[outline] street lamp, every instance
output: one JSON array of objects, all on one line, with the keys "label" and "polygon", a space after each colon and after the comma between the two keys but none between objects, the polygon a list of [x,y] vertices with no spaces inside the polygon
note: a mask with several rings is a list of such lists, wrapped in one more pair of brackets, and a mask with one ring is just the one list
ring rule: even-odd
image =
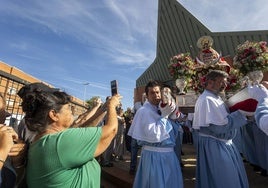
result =
[{"label": "street lamp", "polygon": [[84,88],[84,95],[83,102],[83,106],[85,106],[86,95],[86,91],[87,87],[89,84],[88,82],[84,83],[83,82]]}]

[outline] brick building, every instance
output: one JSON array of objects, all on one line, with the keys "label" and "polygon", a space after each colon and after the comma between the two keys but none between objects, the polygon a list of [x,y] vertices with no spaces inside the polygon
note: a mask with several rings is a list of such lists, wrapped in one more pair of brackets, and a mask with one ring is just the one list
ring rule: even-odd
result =
[{"label": "brick building", "polygon": [[[54,87],[50,85],[24,72],[3,62],[0,61],[0,93],[2,93],[6,100],[6,109],[11,115],[11,117],[7,118],[6,124],[8,124],[19,123],[21,119],[22,119],[24,114],[23,113],[20,104],[21,104],[21,100],[17,93],[21,87],[22,87],[26,84],[32,83],[35,82],[41,82],[51,87]],[[72,103],[75,108],[75,115],[81,114],[86,109],[83,105],[83,101],[77,98],[73,97],[72,99]]]}]

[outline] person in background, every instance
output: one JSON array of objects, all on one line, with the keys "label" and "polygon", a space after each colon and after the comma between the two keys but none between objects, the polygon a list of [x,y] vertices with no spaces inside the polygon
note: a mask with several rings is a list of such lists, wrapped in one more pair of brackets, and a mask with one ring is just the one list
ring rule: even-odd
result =
[{"label": "person in background", "polygon": [[6,101],[2,93],[0,93],[0,124],[4,124],[7,117],[11,116],[10,115],[6,110]]},{"label": "person in background", "polygon": [[141,108],[147,99],[146,94],[147,93],[142,93],[141,100],[140,102],[136,102],[133,107],[132,111],[134,115],[135,115],[139,108]]},{"label": "person in background", "polygon": [[225,72],[217,70],[212,70],[206,75],[205,90],[198,98],[195,107],[193,122],[193,129],[197,130],[198,134],[197,139],[197,158],[196,181],[196,188],[222,187],[239,188],[248,188],[249,186],[247,176],[243,162],[239,152],[232,141],[238,128],[246,124],[247,120],[245,116],[240,111],[236,111],[229,114],[225,104],[219,95],[219,94],[225,90],[227,83],[228,74]]},{"label": "person in background", "polygon": [[103,105],[103,103],[100,98],[96,98],[95,102],[94,100],[93,108],[89,109],[85,112],[81,114],[75,119],[73,124],[72,127],[79,127],[94,126],[98,125],[103,119],[104,118],[106,114],[104,109],[106,104]]},{"label": "person in background", "polygon": [[[176,106],[174,112],[169,117],[171,125],[172,124],[174,132],[175,142],[174,151],[180,163],[182,169],[182,167],[184,167],[181,156],[182,154],[182,150],[183,132],[183,127],[182,129],[183,123],[183,119],[185,116],[184,114],[179,111],[179,106]],[[167,86],[165,87],[163,87],[161,91],[161,98],[164,103],[168,103],[169,99],[175,105],[176,103],[175,98],[176,98],[169,87]]]},{"label": "person in background", "polygon": [[102,127],[69,128],[73,123],[73,117],[71,109],[71,98],[67,93],[60,91],[48,90],[44,91],[40,88],[31,89],[32,85],[30,83],[19,90],[19,95],[22,99],[22,108],[25,114],[24,120],[27,127],[36,134],[32,142],[29,147],[28,156],[26,178],[27,176],[27,184],[29,188],[55,187],[100,187],[100,168],[98,163],[94,158],[100,155],[107,148],[117,132],[118,124],[117,119],[116,108],[120,103],[121,95],[112,96],[107,103],[107,118],[106,125]]},{"label": "person in background", "polygon": [[22,186],[23,187],[24,186],[22,182],[23,180],[25,168],[25,158],[26,148],[24,143],[19,139],[17,134],[12,127],[8,126],[4,124],[6,117],[10,115],[5,109],[6,107],[6,102],[4,97],[1,93],[0,96],[0,165],[1,169],[0,186],[2,188],[10,187],[12,188],[16,186],[18,187]]},{"label": "person in background", "polygon": [[[4,166],[6,161],[6,160],[10,154],[10,152],[14,144],[14,139],[18,139],[18,135],[16,133],[13,129],[9,127],[4,125],[5,124],[0,124],[0,187],[15,187],[16,178],[16,174],[15,173]],[[9,178],[9,180],[5,179],[5,183],[3,183],[2,176],[4,180],[4,178],[7,178],[7,175],[3,173],[5,172],[8,174]],[[7,186],[8,184],[12,186]],[[10,171],[9,173],[7,172]]]},{"label": "person in background", "polygon": [[[141,147],[137,144],[137,140],[134,138],[130,136],[132,135],[128,134],[131,138],[131,158],[129,174],[131,175],[135,175],[137,166],[137,163],[138,153]],[[134,118],[136,113],[136,112],[141,108],[146,101],[147,100],[146,95],[146,93],[143,93],[142,96],[142,98],[140,103],[141,105],[137,107],[138,106],[134,106]]]},{"label": "person in background", "polygon": [[76,121],[79,116],[78,114],[77,116],[76,110],[76,106],[74,105],[72,105],[71,108],[72,113],[74,117],[74,123]]},{"label": "person in background", "polygon": [[[113,167],[114,165],[112,161],[114,152],[115,139],[114,137],[110,144],[102,154],[100,155],[99,160],[98,160],[102,168],[103,167]],[[101,127],[106,125],[107,117],[104,117],[102,121],[102,125],[100,125]],[[110,96],[107,96],[106,99],[107,102],[110,98]]]},{"label": "person in background", "polygon": [[124,112],[122,108],[118,108],[117,110],[118,116],[117,114],[118,122],[118,131],[116,137],[115,135],[115,140],[114,153],[115,161],[123,160],[125,142],[124,141],[125,126],[125,122],[124,115],[123,117]]},{"label": "person in background", "polygon": [[[161,84],[156,81],[149,81],[144,89],[148,100],[144,104],[136,113],[134,117],[133,122],[129,130],[129,135],[136,139],[138,144],[142,146],[141,156],[134,182],[133,188],[154,188],[158,187],[179,188],[183,188],[183,183],[181,170],[179,161],[174,151],[176,135],[178,131],[174,129],[174,125],[168,117],[174,115],[171,113],[176,113],[176,105],[174,101],[170,99],[161,101]],[[159,115],[158,106],[161,112]]]},{"label": "person in background", "polygon": [[176,146],[175,144],[174,150],[178,159],[180,162],[181,167],[184,167],[184,164],[183,164],[181,156],[184,154],[182,150],[183,138],[184,131],[183,128],[184,124],[183,119],[185,115],[179,112],[178,108],[177,110],[179,113],[176,118],[175,116],[174,121],[175,124],[176,122],[178,129],[177,127],[178,131],[177,129],[178,133],[178,135],[176,135],[176,142],[175,140]]},{"label": "person in background", "polygon": [[126,150],[129,152],[131,152],[131,137],[127,134],[131,125],[133,119],[133,115],[131,109],[132,108],[127,108],[127,109],[124,114],[124,117],[126,125],[125,136],[124,134],[125,138]]}]

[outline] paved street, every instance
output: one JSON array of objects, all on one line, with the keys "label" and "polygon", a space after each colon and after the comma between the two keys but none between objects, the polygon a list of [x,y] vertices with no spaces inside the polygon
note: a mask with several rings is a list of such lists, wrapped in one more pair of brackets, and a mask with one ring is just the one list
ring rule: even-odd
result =
[{"label": "paved street", "polygon": [[[191,145],[185,144],[187,145],[183,145],[183,151],[185,154],[186,155],[182,156],[184,165],[186,166],[183,169],[184,182],[185,188],[194,188],[195,176],[195,166],[196,162],[195,157],[195,153],[193,145]],[[249,181],[250,187],[251,188],[267,188],[268,186],[268,177],[261,176],[260,173],[261,172],[256,172],[254,171],[252,166],[248,163],[245,163],[244,162],[247,173]]]},{"label": "paved street", "polygon": [[[130,186],[134,179],[134,176],[129,175],[128,172],[129,168],[130,156],[128,152],[124,157],[124,161],[112,162],[114,163],[114,167],[108,168],[103,168],[103,173],[111,174],[115,177],[109,177],[113,179],[114,179],[118,178],[122,180],[118,181],[115,182],[120,185],[113,184],[112,185],[110,181],[106,181],[104,178],[102,181],[102,185],[106,188],[125,188],[132,187],[127,185],[123,186],[123,182],[128,182]],[[194,188],[195,178],[195,163],[196,165],[195,151],[193,145],[189,144],[184,144],[183,146],[183,150],[184,154],[182,158],[184,165],[183,172],[184,184],[184,188]],[[252,167],[249,163],[245,163],[245,166],[249,180],[250,188],[267,188],[268,186],[268,177],[261,176],[259,172],[255,172]]]}]

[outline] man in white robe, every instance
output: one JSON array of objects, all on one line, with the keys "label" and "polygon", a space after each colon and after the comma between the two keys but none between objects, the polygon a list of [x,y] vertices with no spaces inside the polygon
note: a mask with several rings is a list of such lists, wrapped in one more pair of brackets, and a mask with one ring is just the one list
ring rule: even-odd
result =
[{"label": "man in white robe", "polygon": [[197,139],[197,159],[196,182],[196,188],[245,188],[249,187],[247,177],[242,159],[236,147],[232,142],[237,130],[236,129],[246,124],[247,122],[246,118],[239,110],[229,114],[228,110],[224,102],[219,95],[219,94],[225,90],[227,83],[228,74],[222,71],[213,70],[207,74],[204,92],[200,95],[196,103],[193,121],[193,128],[198,134]]},{"label": "man in white robe", "polygon": [[[142,146],[141,156],[137,171],[133,185],[133,188],[155,188],[159,187],[168,188],[183,188],[183,183],[182,174],[179,161],[174,151],[176,136],[178,133],[178,129],[175,129],[176,124],[169,117],[174,115],[171,113],[176,113],[176,107],[175,103],[170,101],[166,104],[161,102],[161,84],[155,81],[149,81],[146,86],[145,89],[147,100],[141,108],[137,112],[134,117],[133,121],[128,133],[132,138],[136,139],[138,144]],[[158,111],[158,106],[161,112],[161,116]]]}]

